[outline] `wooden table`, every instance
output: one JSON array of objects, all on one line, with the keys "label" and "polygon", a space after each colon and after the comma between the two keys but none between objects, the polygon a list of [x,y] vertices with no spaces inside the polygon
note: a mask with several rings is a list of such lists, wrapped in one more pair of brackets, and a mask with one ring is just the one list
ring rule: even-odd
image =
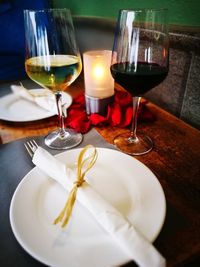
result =
[{"label": "wooden table", "polygon": [[[164,190],[167,202],[167,214],[164,226],[160,234],[155,243],[155,245],[166,258],[168,267],[183,266],[191,267],[194,266],[200,266],[200,214],[199,210],[200,204],[200,131],[196,130],[152,103],[148,103],[148,107],[156,116],[156,121],[149,123],[139,123],[139,127],[154,139],[154,149],[146,155],[135,157],[142,162],[152,170],[159,180]],[[0,135],[3,143],[10,142],[23,137],[45,135],[50,131],[56,127],[57,117],[47,119],[34,122],[22,123],[15,123],[0,121]],[[112,143],[113,137],[122,132],[129,130],[112,127],[96,127],[97,131],[109,142]],[[70,87],[69,91],[74,97],[83,90],[83,79],[79,79]],[[127,266],[134,266],[132,263]]]}]

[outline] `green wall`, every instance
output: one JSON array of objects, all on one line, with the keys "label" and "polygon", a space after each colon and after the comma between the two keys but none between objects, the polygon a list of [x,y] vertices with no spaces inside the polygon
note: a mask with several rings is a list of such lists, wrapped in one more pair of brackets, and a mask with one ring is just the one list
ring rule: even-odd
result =
[{"label": "green wall", "polygon": [[59,7],[61,8],[66,7],[71,9],[73,15],[82,16],[95,16],[115,18],[117,17],[118,11],[119,9],[134,8],[144,8],[151,7],[157,8],[164,7],[169,9],[169,20],[170,24],[190,26],[200,26],[200,0],[53,0],[54,7]]}]

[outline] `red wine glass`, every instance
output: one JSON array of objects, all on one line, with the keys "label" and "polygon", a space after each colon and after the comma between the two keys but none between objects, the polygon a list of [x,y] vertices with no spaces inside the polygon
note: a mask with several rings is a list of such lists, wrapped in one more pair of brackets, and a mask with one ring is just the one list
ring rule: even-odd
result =
[{"label": "red wine glass", "polygon": [[112,75],[116,82],[132,95],[133,103],[133,114],[131,132],[119,135],[114,138],[114,144],[122,151],[128,154],[135,155],[140,155],[145,154],[152,150],[153,146],[153,143],[150,137],[141,132],[137,132],[137,122],[138,110],[141,97],[148,91],[162,82],[166,77],[168,73],[169,63],[169,41],[168,36],[167,9],[140,9],[138,10],[120,10],[117,23],[112,54],[111,71]]}]

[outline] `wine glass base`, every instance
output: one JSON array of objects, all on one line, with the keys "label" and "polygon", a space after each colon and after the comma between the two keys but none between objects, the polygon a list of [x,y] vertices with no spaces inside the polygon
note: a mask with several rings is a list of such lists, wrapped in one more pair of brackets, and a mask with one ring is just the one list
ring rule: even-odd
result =
[{"label": "wine glass base", "polygon": [[137,133],[137,137],[138,138],[134,139],[130,137],[130,133],[126,133],[118,135],[114,139],[114,143],[117,148],[123,152],[128,154],[137,156],[138,155],[142,155],[147,153],[151,151],[153,147],[153,143],[150,137],[147,136],[142,133]]},{"label": "wine glass base", "polygon": [[56,130],[48,134],[45,138],[45,143],[49,148],[61,150],[69,149],[74,147],[80,144],[83,138],[83,137],[81,133],[78,133],[71,129],[65,129],[65,133],[61,136],[60,131],[58,130]]}]

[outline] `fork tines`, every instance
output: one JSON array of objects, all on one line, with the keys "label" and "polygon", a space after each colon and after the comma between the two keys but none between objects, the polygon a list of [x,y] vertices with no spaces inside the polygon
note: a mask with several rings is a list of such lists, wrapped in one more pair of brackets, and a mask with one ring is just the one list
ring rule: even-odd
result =
[{"label": "fork tines", "polygon": [[27,151],[32,158],[35,152],[38,147],[38,145],[34,139],[33,140],[27,141],[24,145]]}]

